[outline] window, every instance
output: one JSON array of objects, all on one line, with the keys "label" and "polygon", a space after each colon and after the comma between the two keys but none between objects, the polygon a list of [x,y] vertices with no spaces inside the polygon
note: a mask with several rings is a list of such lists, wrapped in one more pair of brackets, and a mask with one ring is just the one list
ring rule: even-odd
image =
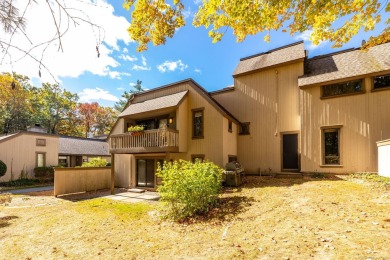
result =
[{"label": "window", "polygon": [[46,139],[36,139],[36,146],[46,146]]},{"label": "window", "polygon": [[390,75],[386,75],[382,76],[378,76],[373,78],[373,87],[375,90],[378,89],[390,88]]},{"label": "window", "polygon": [[232,125],[232,121],[229,120],[228,123],[228,132],[232,133],[230,132],[232,132],[232,127],[233,129]]},{"label": "window", "polygon": [[249,135],[250,133],[249,127],[250,123],[248,122],[244,123],[242,123],[240,129],[240,135]]},{"label": "window", "polygon": [[326,165],[340,165],[340,128],[328,128],[322,130],[323,134],[322,133],[323,143],[323,164]]},{"label": "window", "polygon": [[235,155],[228,155],[228,162],[232,162],[237,161],[237,156]]},{"label": "window", "polygon": [[40,152],[36,153],[36,167],[44,167],[46,166],[45,162],[46,160],[45,156],[46,158],[46,153],[45,153]]},{"label": "window", "polygon": [[350,81],[342,83],[327,85],[322,86],[322,96],[323,98],[350,94],[361,93],[364,91],[363,86],[363,81],[361,78],[360,80]]},{"label": "window", "polygon": [[198,159],[200,162],[203,162],[205,157],[205,155],[203,154],[195,154],[191,155],[191,160],[194,164]]},{"label": "window", "polygon": [[196,109],[192,110],[193,131],[193,133],[192,137],[195,138],[203,138],[204,136],[204,117],[203,108],[199,109]]}]

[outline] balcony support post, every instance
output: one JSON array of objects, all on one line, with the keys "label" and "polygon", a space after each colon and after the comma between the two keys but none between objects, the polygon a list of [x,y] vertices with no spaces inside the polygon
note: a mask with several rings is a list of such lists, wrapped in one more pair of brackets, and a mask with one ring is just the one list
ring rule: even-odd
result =
[{"label": "balcony support post", "polygon": [[111,153],[111,195],[114,195],[115,193],[115,154],[113,153]]}]

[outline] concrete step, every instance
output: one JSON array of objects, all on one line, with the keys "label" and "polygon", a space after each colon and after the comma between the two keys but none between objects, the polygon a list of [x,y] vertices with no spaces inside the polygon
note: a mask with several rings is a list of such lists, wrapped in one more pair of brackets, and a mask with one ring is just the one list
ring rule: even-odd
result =
[{"label": "concrete step", "polygon": [[146,191],[143,189],[131,188],[133,189],[128,189],[128,192],[137,193],[143,193]]}]

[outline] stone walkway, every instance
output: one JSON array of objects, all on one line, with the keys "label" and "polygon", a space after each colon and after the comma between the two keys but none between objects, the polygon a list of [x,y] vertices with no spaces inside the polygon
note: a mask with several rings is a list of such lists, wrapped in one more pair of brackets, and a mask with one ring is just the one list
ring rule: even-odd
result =
[{"label": "stone walkway", "polygon": [[10,190],[4,191],[5,193],[18,194],[29,193],[34,192],[49,191],[54,189],[54,186],[45,186],[41,187],[27,188],[22,189]]},{"label": "stone walkway", "polygon": [[132,203],[137,202],[154,201],[158,201],[160,197],[157,192],[146,191],[142,193],[128,192],[124,192],[118,193],[114,195],[104,196],[103,198],[111,199],[113,200]]}]

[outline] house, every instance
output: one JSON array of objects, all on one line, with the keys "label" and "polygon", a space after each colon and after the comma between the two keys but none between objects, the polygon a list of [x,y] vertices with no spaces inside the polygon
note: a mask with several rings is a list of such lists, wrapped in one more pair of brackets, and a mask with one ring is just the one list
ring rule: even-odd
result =
[{"label": "house", "polygon": [[36,126],[28,129],[30,131],[23,131],[3,136],[0,136],[0,158],[7,166],[7,170],[6,175],[0,178],[0,182],[3,182],[17,179],[21,177],[34,177],[33,171],[35,167],[51,166],[55,166],[59,165],[69,167],[81,166],[82,162],[87,161],[91,158],[96,157],[104,157],[109,163],[111,160],[108,150],[108,143],[104,140],[99,140],[50,134],[43,132],[41,128]]},{"label": "house", "polygon": [[[248,173],[303,172],[321,172],[344,173],[363,171],[377,172],[377,157],[376,142],[390,138],[390,77],[390,43],[375,46],[368,50],[352,49],[321,56],[309,58],[302,41],[241,59],[233,73],[234,85],[217,91],[208,92],[191,79],[186,80],[136,94],[121,114],[109,137],[110,151],[113,160],[116,185],[126,187],[141,187],[154,188],[158,183],[155,173],[157,162],[181,159],[190,160],[197,158],[207,159],[222,167],[230,160],[239,160]],[[143,125],[147,127],[142,135],[136,136],[126,130],[132,125]]]}]

